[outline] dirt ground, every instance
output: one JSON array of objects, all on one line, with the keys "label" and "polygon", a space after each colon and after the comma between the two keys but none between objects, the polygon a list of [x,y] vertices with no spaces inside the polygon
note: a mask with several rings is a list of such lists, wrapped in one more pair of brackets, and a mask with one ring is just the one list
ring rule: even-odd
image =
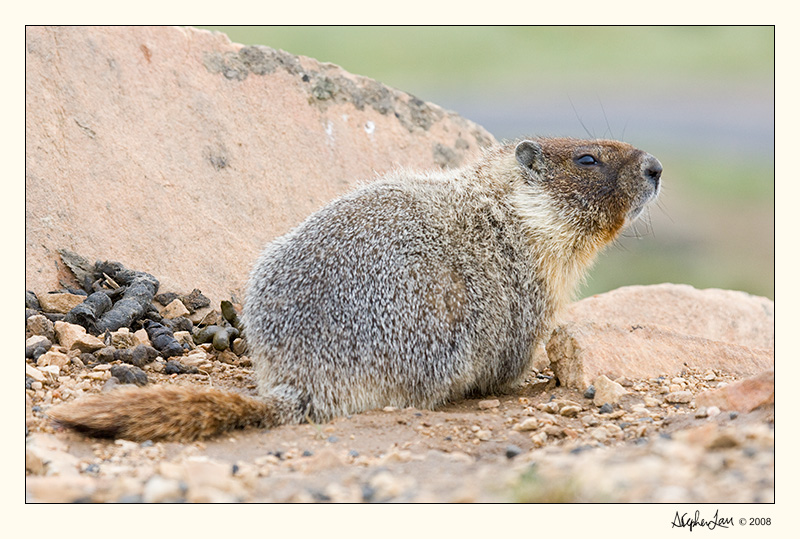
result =
[{"label": "dirt ground", "polygon": [[[27,501],[354,502],[768,502],[774,501],[774,405],[744,414],[694,407],[694,395],[736,380],[723,372],[687,372],[678,377],[657,377],[647,380],[620,380],[628,393],[606,414],[580,391],[558,387],[548,373],[533,376],[514,394],[459,401],[437,410],[395,409],[374,410],[319,425],[289,425],[269,430],[245,429],[193,444],[97,440],[55,429],[46,416],[49,406],[113,385],[108,370],[69,365],[65,374],[37,389],[27,389],[26,494]],[[151,384],[199,384],[254,394],[252,371],[245,357],[232,366],[211,359],[211,367],[195,375],[161,375],[156,362],[144,368]],[[692,393],[691,402],[669,404],[665,396],[678,388]]]}]

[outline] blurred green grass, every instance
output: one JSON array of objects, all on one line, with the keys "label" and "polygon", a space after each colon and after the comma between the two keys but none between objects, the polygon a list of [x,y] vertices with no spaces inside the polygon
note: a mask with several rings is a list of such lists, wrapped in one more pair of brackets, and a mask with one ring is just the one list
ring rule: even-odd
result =
[{"label": "blurred green grass", "polygon": [[[370,77],[419,96],[432,86],[447,87],[462,84],[491,87],[512,82],[516,85],[540,83],[542,79],[609,80],[618,85],[624,77],[649,77],[654,86],[674,77],[707,77],[739,78],[743,72],[756,75],[772,73],[774,30],[769,27],[507,27],[375,27],[361,26],[309,27],[305,26],[281,27],[210,26],[201,28],[224,32],[235,42],[251,45],[260,44],[338,64],[350,72]],[[634,71],[623,66],[637,66]]]},{"label": "blurred green grass", "polygon": [[[765,26],[613,27],[202,27],[226,33],[232,41],[245,44],[260,44],[339,65],[348,70],[440,104],[444,96],[469,96],[470,104],[486,102],[490,117],[494,104],[529,98],[531,110],[547,106],[547,91],[563,100],[583,91],[602,106],[602,95],[641,100],[644,110],[654,107],[669,111],[640,122],[636,138],[649,138],[646,148],[656,154],[665,165],[664,188],[658,207],[651,210],[651,227],[637,227],[647,232],[638,240],[631,231],[602,254],[580,292],[580,298],[626,285],[665,282],[688,283],[700,288],[730,288],[774,298],[774,157],[768,149],[771,117],[760,120],[774,91],[774,28]],[[706,125],[720,121],[720,109],[731,126],[747,131],[751,125],[760,129],[737,147],[726,147],[724,127]],[[696,117],[700,136],[683,130],[686,124],[669,125],[672,114]],[[567,120],[579,137],[583,108]],[[474,121],[468,110],[449,106]],[[644,124],[652,133],[641,132]]]}]

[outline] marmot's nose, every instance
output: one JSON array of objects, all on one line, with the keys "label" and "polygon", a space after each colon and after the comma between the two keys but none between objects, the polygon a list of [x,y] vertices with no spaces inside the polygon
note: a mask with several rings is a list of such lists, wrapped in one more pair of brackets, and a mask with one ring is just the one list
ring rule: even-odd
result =
[{"label": "marmot's nose", "polygon": [[645,178],[651,182],[657,191],[659,187],[661,174],[663,169],[659,160],[648,153],[642,160],[642,172]]}]

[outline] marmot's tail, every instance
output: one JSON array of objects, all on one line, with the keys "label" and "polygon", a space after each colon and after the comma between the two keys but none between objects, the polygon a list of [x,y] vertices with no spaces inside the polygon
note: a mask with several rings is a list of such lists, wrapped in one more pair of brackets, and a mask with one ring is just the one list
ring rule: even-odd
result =
[{"label": "marmot's tail", "polygon": [[154,386],[146,388],[121,388],[105,394],[84,398],[52,408],[48,414],[56,423],[94,437],[127,439],[133,441],[159,440],[190,441],[215,435],[236,428],[251,426],[271,427],[286,422],[279,411],[282,406],[233,393],[209,388],[177,386]]}]

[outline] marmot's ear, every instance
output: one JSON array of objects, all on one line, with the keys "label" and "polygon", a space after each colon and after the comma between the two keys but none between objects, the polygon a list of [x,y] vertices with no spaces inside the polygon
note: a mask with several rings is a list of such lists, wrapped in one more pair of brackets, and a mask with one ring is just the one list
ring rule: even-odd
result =
[{"label": "marmot's ear", "polygon": [[524,168],[533,171],[538,171],[543,164],[543,154],[541,145],[537,142],[529,140],[523,140],[516,145],[515,154],[518,163]]}]

